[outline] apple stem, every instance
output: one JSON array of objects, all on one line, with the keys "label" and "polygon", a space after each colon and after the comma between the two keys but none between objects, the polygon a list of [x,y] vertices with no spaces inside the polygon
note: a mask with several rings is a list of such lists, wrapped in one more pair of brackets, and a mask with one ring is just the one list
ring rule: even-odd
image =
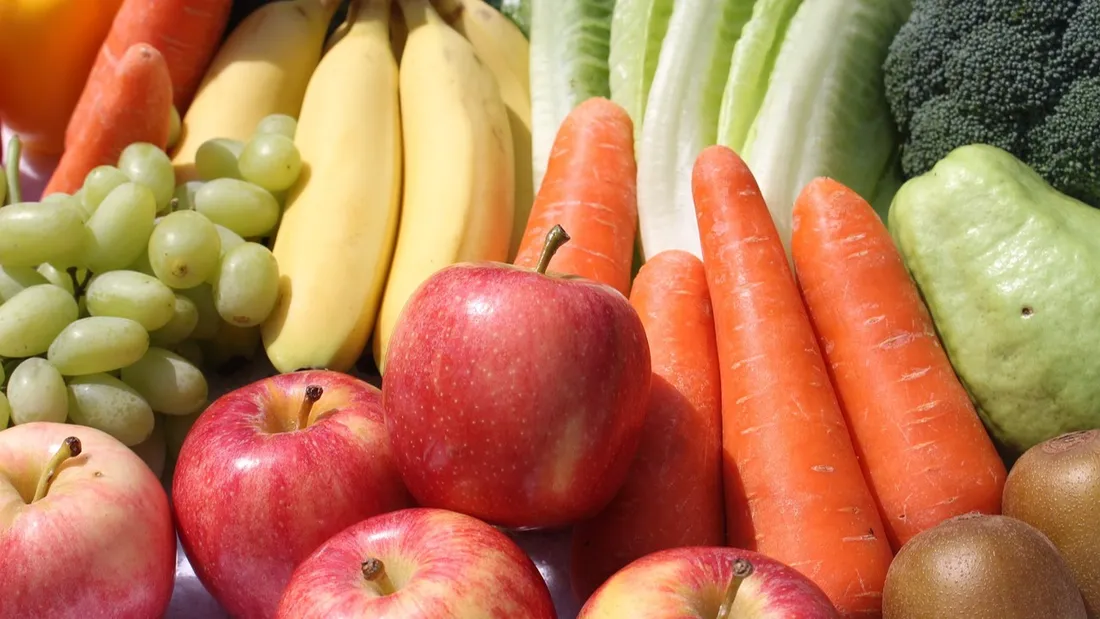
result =
[{"label": "apple stem", "polygon": [[78,456],[82,450],[82,445],[78,438],[70,436],[65,439],[61,445],[48,462],[46,467],[39,479],[34,495],[31,502],[32,503],[44,498],[55,475],[57,470],[63,462],[72,457]]},{"label": "apple stem", "polygon": [[362,563],[361,568],[364,578],[378,586],[383,596],[393,594],[396,590],[391,581],[381,560],[374,558],[370,558]]},{"label": "apple stem", "polygon": [[322,387],[315,385],[310,385],[306,387],[304,396],[299,408],[297,417],[298,425],[298,429],[305,429],[308,425],[309,419],[313,406],[321,397],[323,393]]},{"label": "apple stem", "polygon": [[561,226],[556,224],[547,234],[544,246],[535,270],[540,274],[545,274],[553,257],[559,248],[571,239],[571,238]]},{"label": "apple stem", "polygon": [[744,558],[739,558],[734,562],[732,575],[726,589],[725,595],[722,603],[718,611],[717,619],[731,619],[734,605],[740,587],[743,581],[753,573],[754,568],[751,562]]}]

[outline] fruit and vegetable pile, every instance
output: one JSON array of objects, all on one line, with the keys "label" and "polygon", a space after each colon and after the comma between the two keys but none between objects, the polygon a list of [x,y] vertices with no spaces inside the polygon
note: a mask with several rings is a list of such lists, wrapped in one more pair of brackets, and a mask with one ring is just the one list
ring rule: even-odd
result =
[{"label": "fruit and vegetable pile", "polygon": [[[0,124],[4,143],[0,187],[0,619],[81,618],[695,619],[1100,619],[1100,243],[1100,0],[98,0],[9,0],[0,6]],[[552,562],[532,551],[534,539],[552,540]]]}]

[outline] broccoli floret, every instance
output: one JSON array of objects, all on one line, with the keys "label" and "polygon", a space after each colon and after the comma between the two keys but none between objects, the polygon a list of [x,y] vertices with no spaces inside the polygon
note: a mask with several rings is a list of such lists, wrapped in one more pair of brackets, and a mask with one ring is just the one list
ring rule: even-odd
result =
[{"label": "broccoli floret", "polygon": [[907,178],[924,174],[956,147],[982,142],[1004,148],[1033,167],[1057,189],[1100,208],[1100,0],[914,0],[912,14],[893,42],[884,66],[885,92],[902,140],[902,168]]}]

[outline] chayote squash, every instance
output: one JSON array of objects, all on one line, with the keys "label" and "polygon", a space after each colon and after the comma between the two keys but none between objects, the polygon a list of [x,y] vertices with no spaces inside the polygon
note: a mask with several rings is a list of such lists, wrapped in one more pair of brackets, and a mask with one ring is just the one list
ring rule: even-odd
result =
[{"label": "chayote squash", "polygon": [[1100,211],[1054,190],[1036,172],[1004,150],[981,144],[955,149],[929,172],[907,182],[893,200],[889,214],[889,228],[915,281],[924,296],[953,365],[971,395],[988,430],[1010,457],[1038,443],[1068,431],[1100,427]]}]

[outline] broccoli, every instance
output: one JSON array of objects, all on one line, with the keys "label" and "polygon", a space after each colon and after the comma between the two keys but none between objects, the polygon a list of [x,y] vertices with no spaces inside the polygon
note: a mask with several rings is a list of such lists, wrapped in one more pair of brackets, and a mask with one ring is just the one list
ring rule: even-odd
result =
[{"label": "broccoli", "polygon": [[985,143],[1005,149],[1030,165],[1055,188],[1100,209],[1100,0],[913,0],[913,13],[892,42],[884,67],[885,94],[901,137],[901,165],[906,178],[922,175],[955,148],[972,143]]}]

